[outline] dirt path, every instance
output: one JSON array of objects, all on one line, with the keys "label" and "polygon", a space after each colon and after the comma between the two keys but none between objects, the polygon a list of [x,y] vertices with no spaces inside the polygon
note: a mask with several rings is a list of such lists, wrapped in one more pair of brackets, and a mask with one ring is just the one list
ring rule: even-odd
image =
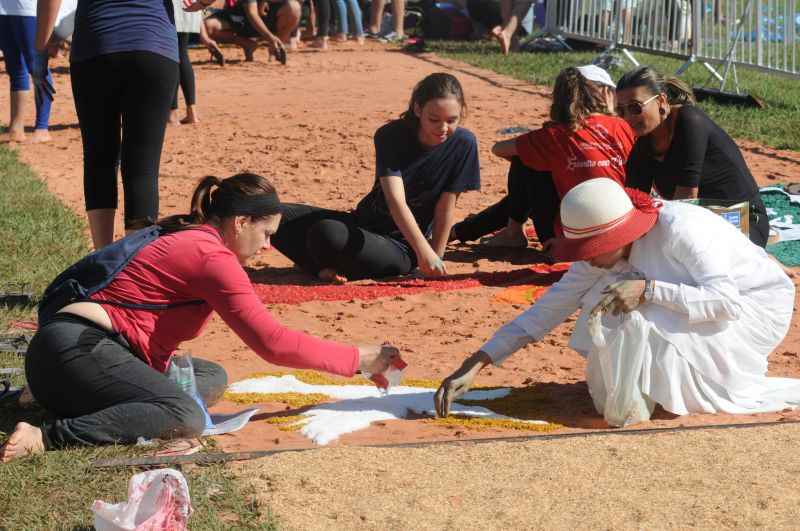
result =
[{"label": "dirt path", "polygon": [[[170,128],[163,152],[160,183],[162,215],[186,210],[195,181],[204,174],[228,175],[245,169],[265,174],[274,179],[283,199],[349,209],[372,185],[374,158],[372,134],[379,125],[403,112],[414,83],[430,72],[445,70],[455,73],[463,83],[470,108],[465,125],[479,137],[483,191],[464,195],[458,205],[459,217],[490,204],[504,193],[506,164],[488,152],[500,129],[515,125],[538,126],[546,117],[548,106],[546,89],[433,56],[414,57],[376,47],[364,50],[342,50],[331,53],[300,52],[291,56],[288,68],[265,62],[263,50],[255,63],[232,63],[223,69],[207,63],[207,53],[193,50],[199,93],[200,125]],[[500,288],[482,287],[475,289],[380,299],[373,301],[313,302],[296,305],[276,304],[269,308],[284,323],[319,335],[357,343],[390,341],[399,346],[410,363],[409,377],[439,379],[450,373],[467,353],[477,349],[494,330],[520,312],[522,306],[492,302],[490,295]],[[479,384],[519,386],[539,381],[543,400],[542,417],[565,425],[565,432],[605,426],[594,411],[583,380],[584,361],[566,346],[572,323],[565,323],[539,345],[521,350],[502,367],[487,370]],[[23,160],[32,165],[53,192],[78,212],[83,212],[81,144],[65,63],[61,61],[54,80],[58,93],[52,121],[54,141],[48,145],[22,145],[17,148]],[[225,363],[232,381],[271,368],[253,354],[216,318],[201,338],[186,345],[196,355]],[[409,441],[492,436],[510,432],[479,432],[431,425],[419,420],[390,422],[345,437],[340,444]],[[743,141],[744,154],[760,184],[796,179],[800,172],[800,153],[774,151]],[[283,432],[262,421],[263,415],[238,434],[219,439],[226,450],[310,445],[300,434]],[[446,258],[451,273],[517,269],[531,257],[523,252],[480,255],[465,247],[450,252]],[[771,357],[770,374],[800,377],[800,318],[796,318],[786,340]],[[748,417],[698,416],[675,419],[663,415],[652,422],[652,427],[800,417],[796,412]],[[271,267],[259,273],[259,281],[271,282],[292,274],[289,262],[277,253],[269,253],[252,264],[253,268]],[[0,108],[8,109],[8,92],[0,91]],[[277,404],[264,405],[267,412],[285,409]],[[235,409],[233,404],[220,404],[218,411]],[[237,50],[227,51],[232,57],[241,56]]]}]

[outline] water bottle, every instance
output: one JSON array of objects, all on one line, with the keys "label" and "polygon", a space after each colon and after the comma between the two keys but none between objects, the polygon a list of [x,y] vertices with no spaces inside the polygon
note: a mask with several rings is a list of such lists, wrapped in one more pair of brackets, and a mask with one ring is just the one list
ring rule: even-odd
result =
[{"label": "water bottle", "polygon": [[169,369],[168,377],[172,380],[186,393],[193,397],[197,395],[197,389],[195,376],[193,368],[191,353],[189,351],[173,355]]},{"label": "water bottle", "polygon": [[206,406],[202,398],[198,393],[195,375],[192,360],[191,353],[187,351],[173,355],[170,365],[168,374],[168,378],[176,383],[180,389],[190,396],[197,402],[204,414],[206,429],[214,428],[214,425]]}]

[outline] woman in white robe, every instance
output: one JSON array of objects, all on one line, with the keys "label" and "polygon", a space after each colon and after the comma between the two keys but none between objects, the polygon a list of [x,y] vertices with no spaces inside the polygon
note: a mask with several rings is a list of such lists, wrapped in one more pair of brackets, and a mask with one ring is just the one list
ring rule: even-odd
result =
[{"label": "woman in white robe", "polygon": [[703,413],[753,413],[779,410],[800,402],[800,380],[766,377],[768,355],[782,341],[789,328],[795,300],[795,286],[778,264],[730,223],[704,208],[680,202],[657,203],[643,193],[624,189],[610,179],[594,179],[577,186],[566,195],[560,208],[565,237],[558,239],[554,251],[557,259],[575,261],[567,273],[533,306],[501,329],[442,384],[435,396],[437,414],[447,416],[451,402],[466,391],[479,371],[489,363],[497,365],[525,344],[538,341],[577,310],[581,310],[569,346],[588,359],[587,382],[596,407],[612,425],[624,425],[649,418],[655,403],[674,414]]}]

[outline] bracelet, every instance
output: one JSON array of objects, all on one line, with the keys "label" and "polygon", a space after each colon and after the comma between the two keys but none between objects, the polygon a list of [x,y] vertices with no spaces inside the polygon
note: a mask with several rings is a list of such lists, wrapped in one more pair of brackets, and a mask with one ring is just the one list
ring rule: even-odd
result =
[{"label": "bracelet", "polygon": [[652,301],[654,293],[655,281],[653,280],[645,280],[645,287],[643,293],[643,297],[646,302]]}]

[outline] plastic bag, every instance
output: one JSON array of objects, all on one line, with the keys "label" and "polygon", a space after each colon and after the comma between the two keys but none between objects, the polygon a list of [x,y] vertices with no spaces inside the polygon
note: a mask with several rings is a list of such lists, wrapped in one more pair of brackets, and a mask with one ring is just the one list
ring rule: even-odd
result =
[{"label": "plastic bag", "polygon": [[407,364],[400,356],[396,356],[391,362],[390,366],[383,373],[373,374],[363,370],[362,375],[373,382],[383,394],[388,394],[391,387],[397,387],[402,381],[403,375]]},{"label": "plastic bag", "polygon": [[163,530],[180,531],[186,529],[188,519],[192,511],[187,482],[181,473],[173,469],[163,469],[136,474],[131,478],[128,488],[128,501],[114,504],[95,499],[92,508],[94,519],[94,526],[97,531],[148,531]]},{"label": "plastic bag", "polygon": [[654,402],[641,392],[641,383],[645,357],[648,347],[649,324],[637,310],[628,314],[622,314],[618,317],[606,316],[607,320],[615,322],[616,328],[608,328],[603,326],[603,313],[593,314],[587,322],[588,329],[593,345],[589,358],[589,365],[587,369],[587,383],[596,408],[604,417],[607,423],[612,426],[621,427],[649,420],[655,406]]}]

